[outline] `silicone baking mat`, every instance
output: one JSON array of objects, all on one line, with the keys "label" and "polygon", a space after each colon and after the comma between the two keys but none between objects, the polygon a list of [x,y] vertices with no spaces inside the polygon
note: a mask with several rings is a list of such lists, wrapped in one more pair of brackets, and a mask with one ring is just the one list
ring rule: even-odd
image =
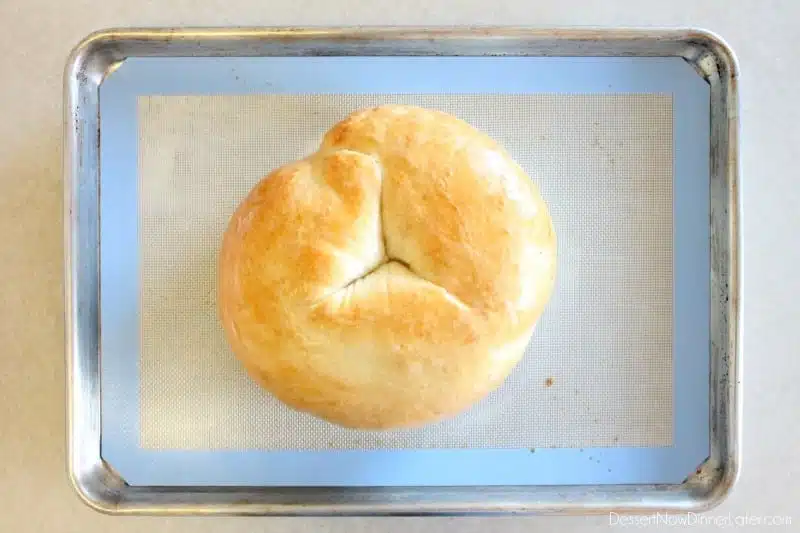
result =
[{"label": "silicone baking mat", "polygon": [[[139,444],[142,448],[194,450],[236,449],[297,450],[412,448],[660,447],[673,443],[673,100],[670,94],[287,94],[141,96],[137,99],[139,256],[140,276]],[[500,389],[461,416],[414,430],[360,431],[343,429],[285,407],[249,379],[226,345],[216,312],[215,264],[221,235],[232,211],[255,182],[274,168],[314,151],[325,131],[353,110],[385,103],[407,103],[444,110],[466,120],[500,142],[535,180],[550,208],[559,240],[557,288],[522,362]]]},{"label": "silicone baking mat", "polygon": [[[572,57],[131,57],[105,77],[99,92],[99,328],[102,456],[131,486],[370,487],[565,485],[678,483],[709,455],[710,237],[710,86],[682,58]],[[378,102],[404,100],[451,111],[502,141],[529,170],[549,204],[560,236],[558,289],[541,321],[529,353],[502,389],[467,413],[437,425],[401,432],[350,432],[287,410],[246,378],[224,342],[216,318],[214,276],[217,249],[227,217],[250,187],[273,168],[314,150],[323,132],[353,109]]]}]

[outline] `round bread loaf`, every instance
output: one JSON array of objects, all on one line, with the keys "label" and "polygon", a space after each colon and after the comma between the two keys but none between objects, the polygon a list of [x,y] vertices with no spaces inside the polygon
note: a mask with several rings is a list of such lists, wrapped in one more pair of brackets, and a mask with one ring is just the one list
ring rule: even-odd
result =
[{"label": "round bread loaf", "polygon": [[277,169],[256,184],[232,216],[224,234],[218,268],[218,301],[222,323],[231,347],[253,378],[289,406],[346,427],[385,428],[421,425],[463,411],[500,385],[520,360],[554,287],[557,242],[548,210],[532,180],[496,142],[463,121],[445,113],[410,106],[388,105],[355,112],[327,132],[317,153]]}]

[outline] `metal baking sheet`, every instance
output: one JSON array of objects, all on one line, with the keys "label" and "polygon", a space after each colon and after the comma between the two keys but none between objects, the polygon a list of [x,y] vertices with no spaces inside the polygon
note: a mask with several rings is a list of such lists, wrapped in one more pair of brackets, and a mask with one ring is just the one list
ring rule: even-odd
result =
[{"label": "metal baking sheet", "polygon": [[[67,292],[71,476],[78,491],[93,507],[120,513],[369,514],[377,513],[554,512],[705,508],[721,500],[738,473],[738,331],[735,60],[721,40],[704,32],[484,29],[237,30],[126,30],[95,33],[75,49],[66,70]],[[527,357],[500,392],[456,420],[411,432],[347,432],[284,408],[247,380],[226,353],[213,313],[214,237],[247,187],[282,160],[306,153],[331,121],[356,108],[394,100],[451,110],[501,139],[539,182],[559,229],[562,280]]]}]

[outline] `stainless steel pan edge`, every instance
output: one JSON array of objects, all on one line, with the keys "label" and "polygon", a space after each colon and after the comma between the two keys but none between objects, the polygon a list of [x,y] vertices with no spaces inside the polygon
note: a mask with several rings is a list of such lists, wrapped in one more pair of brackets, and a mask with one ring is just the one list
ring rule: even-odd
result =
[{"label": "stainless steel pan edge", "polygon": [[[361,515],[407,515],[519,513],[560,514],[678,512],[708,510],[721,502],[735,485],[741,464],[740,239],[739,227],[737,62],[728,44],[710,32],[688,29],[559,29],[475,27],[471,28],[278,28],[114,29],[99,31],[85,38],[70,54],[64,75],[65,279],[65,303],[67,376],[68,470],[72,484],[83,501],[101,512],[116,514]],[[260,56],[265,55],[527,55],[556,56],[683,56],[711,86],[711,181],[711,282],[711,453],[706,462],[681,485],[516,487],[322,488],[190,487],[131,487],[101,459],[98,296],[99,88],[108,72],[131,56]]]}]

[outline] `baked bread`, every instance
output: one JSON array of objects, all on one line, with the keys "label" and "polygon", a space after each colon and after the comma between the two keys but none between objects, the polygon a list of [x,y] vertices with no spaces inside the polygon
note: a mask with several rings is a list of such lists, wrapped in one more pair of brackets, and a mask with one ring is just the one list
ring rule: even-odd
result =
[{"label": "baked bread", "polygon": [[356,112],[328,130],[317,153],[279,168],[255,185],[232,216],[224,235],[219,259],[218,300],[222,324],[231,347],[253,378],[289,406],[346,427],[385,428],[421,425],[463,411],[501,384],[521,358],[553,289],[556,260],[556,238],[548,210],[533,182],[498,144],[463,121],[445,113],[410,106],[388,105]]}]

